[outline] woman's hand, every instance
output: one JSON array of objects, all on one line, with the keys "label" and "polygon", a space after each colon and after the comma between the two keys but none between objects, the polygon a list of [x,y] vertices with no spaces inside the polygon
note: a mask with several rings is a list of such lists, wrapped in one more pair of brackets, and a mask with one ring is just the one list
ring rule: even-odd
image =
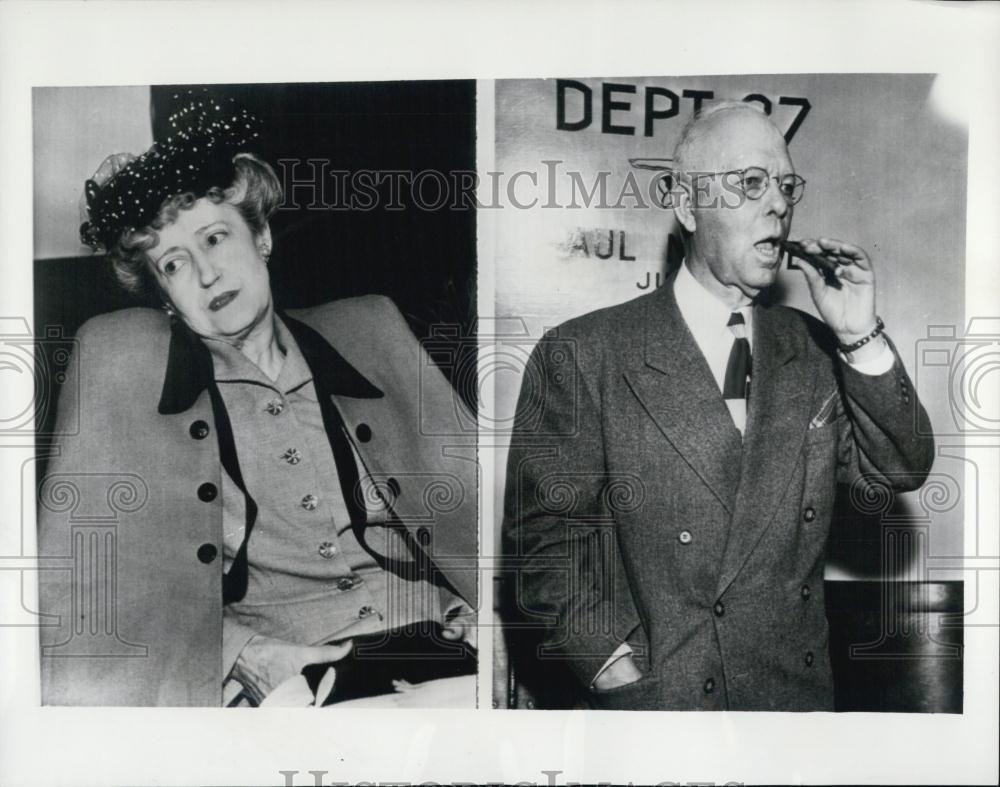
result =
[{"label": "woman's hand", "polygon": [[447,610],[441,633],[442,637],[450,641],[463,641],[469,644],[473,649],[477,649],[478,631],[476,611],[460,600],[456,605]]},{"label": "woman's hand", "polygon": [[322,664],[340,660],[350,652],[352,645],[351,639],[334,645],[305,646],[261,635],[257,635],[250,639],[237,658],[233,668],[232,675],[254,699],[258,704],[281,683],[299,674],[304,667],[311,664]]}]

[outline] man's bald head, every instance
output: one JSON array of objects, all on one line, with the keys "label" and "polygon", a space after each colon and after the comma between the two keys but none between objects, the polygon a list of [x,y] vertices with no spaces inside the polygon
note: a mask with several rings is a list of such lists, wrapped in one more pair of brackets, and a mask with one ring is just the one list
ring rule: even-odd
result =
[{"label": "man's bald head", "polygon": [[759,127],[758,131],[766,134],[771,133],[781,140],[780,144],[784,147],[784,139],[779,130],[756,104],[734,100],[719,100],[706,105],[687,122],[674,149],[673,159],[676,172],[684,173],[717,171],[720,166],[719,161],[728,157],[728,153],[739,145],[743,131],[748,128]]}]

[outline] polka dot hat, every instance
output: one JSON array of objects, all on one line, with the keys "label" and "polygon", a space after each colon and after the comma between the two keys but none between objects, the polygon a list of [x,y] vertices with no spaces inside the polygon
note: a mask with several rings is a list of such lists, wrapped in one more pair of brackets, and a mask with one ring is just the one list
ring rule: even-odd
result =
[{"label": "polka dot hat", "polygon": [[96,251],[113,249],[124,234],[149,225],[167,198],[189,192],[201,197],[213,187],[228,188],[236,175],[232,162],[234,154],[253,150],[259,137],[257,119],[233,101],[215,98],[202,91],[191,90],[184,94],[174,94],[173,100],[183,105],[168,118],[170,135],[136,158],[124,153],[108,157],[92,178],[86,181],[84,191],[87,219],[80,227],[81,241]]}]

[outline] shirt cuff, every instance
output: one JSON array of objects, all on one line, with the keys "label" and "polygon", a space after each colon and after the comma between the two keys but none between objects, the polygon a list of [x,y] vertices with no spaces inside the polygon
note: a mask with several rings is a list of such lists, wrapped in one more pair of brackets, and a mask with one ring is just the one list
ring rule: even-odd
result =
[{"label": "shirt cuff", "polygon": [[229,677],[237,659],[246,645],[256,634],[254,630],[229,618],[224,614],[222,632],[223,636],[222,659],[222,672],[224,680]]},{"label": "shirt cuff", "polygon": [[590,688],[593,688],[594,684],[600,676],[613,664],[623,657],[633,654],[633,650],[628,643],[622,643],[613,653],[593,677]]},{"label": "shirt cuff", "polygon": [[895,363],[895,356],[888,343],[880,336],[881,352],[865,361],[857,362],[852,361],[850,356],[838,350],[838,354],[843,361],[850,365],[852,369],[866,375],[877,376],[888,372]]}]

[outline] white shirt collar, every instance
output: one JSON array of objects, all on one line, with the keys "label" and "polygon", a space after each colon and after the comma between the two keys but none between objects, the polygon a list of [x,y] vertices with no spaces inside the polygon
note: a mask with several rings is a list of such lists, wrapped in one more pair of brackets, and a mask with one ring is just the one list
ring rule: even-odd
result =
[{"label": "white shirt collar", "polygon": [[[728,346],[734,337],[727,324],[732,312],[726,304],[697,281],[691,273],[685,260],[681,265],[674,282],[674,295],[682,316],[703,353],[707,355],[707,349],[716,345],[721,341]],[[752,347],[752,305],[748,305],[737,310],[744,316],[747,337]]]}]

